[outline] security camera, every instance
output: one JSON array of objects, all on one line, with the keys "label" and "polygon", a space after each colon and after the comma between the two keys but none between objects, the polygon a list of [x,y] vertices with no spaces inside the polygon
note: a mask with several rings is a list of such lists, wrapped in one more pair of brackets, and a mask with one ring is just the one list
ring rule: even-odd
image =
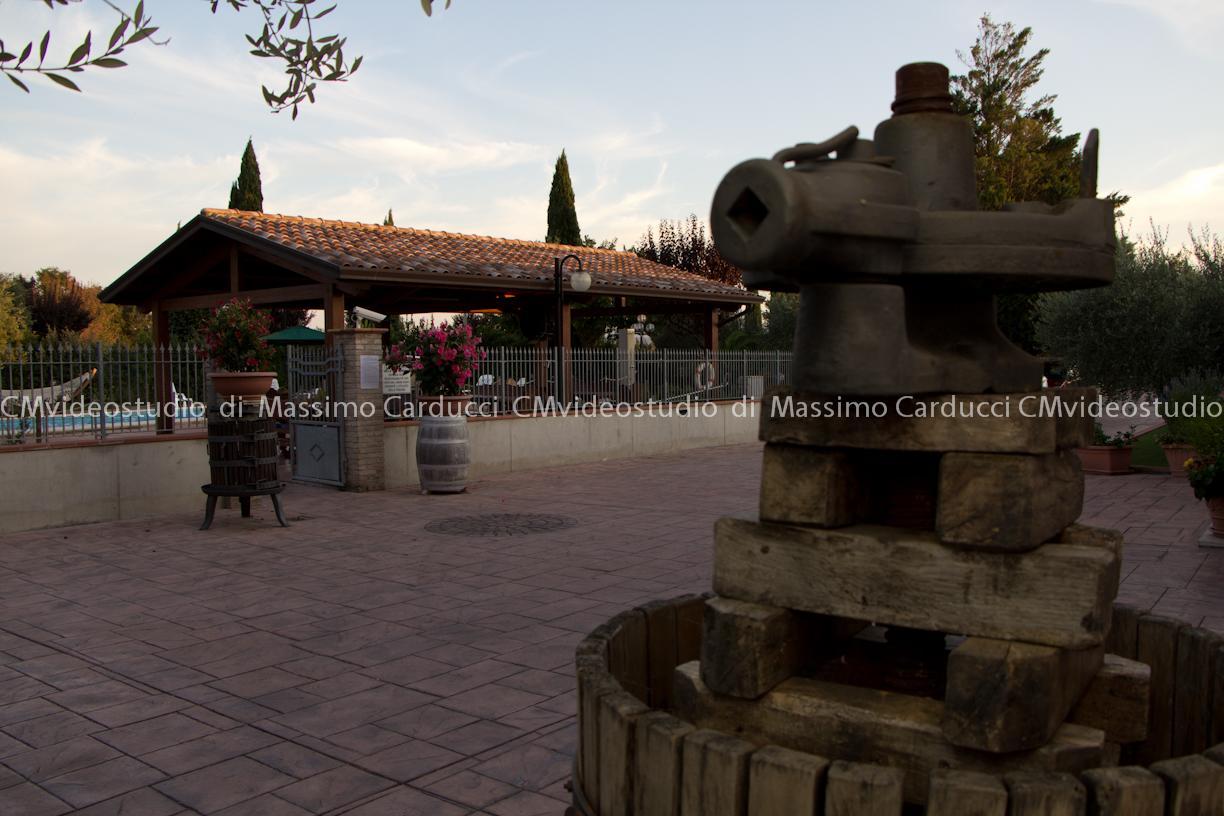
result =
[{"label": "security camera", "polygon": [[379,323],[384,322],[388,316],[363,307],[354,307],[354,314],[359,318],[375,323]]}]

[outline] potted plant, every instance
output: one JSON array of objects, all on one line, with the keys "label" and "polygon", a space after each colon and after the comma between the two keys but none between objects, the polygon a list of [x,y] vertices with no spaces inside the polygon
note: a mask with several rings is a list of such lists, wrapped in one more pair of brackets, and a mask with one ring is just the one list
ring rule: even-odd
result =
[{"label": "potted plant", "polygon": [[1166,432],[1161,442],[1172,476],[1186,476],[1185,461],[1197,455],[1189,438],[1193,433],[1193,427],[1197,420],[1192,409],[1199,400],[1211,402],[1217,399],[1221,389],[1221,377],[1213,372],[1191,372],[1173,381],[1170,387],[1165,416]]},{"label": "potted plant", "polygon": [[1196,455],[1185,463],[1187,477],[1196,497],[1205,501],[1211,514],[1212,532],[1217,537],[1224,538],[1224,402],[1217,394],[1199,403],[1193,416],[1185,419],[1185,430],[1188,441],[1196,451]]},{"label": "potted plant", "polygon": [[411,368],[419,384],[422,397],[419,402],[420,416],[439,415],[453,416],[465,414],[471,396],[464,392],[486,354],[480,347],[481,339],[474,334],[470,325],[451,325],[443,323],[436,327],[421,329]]},{"label": "potted plant", "polygon": [[1075,449],[1085,473],[1108,475],[1116,475],[1130,472],[1130,466],[1134,425],[1127,431],[1106,435],[1100,423],[1095,422],[1094,445]]},{"label": "potted plant", "polygon": [[[470,325],[449,325],[444,323],[434,328],[422,329],[411,368],[420,384],[424,396],[420,401],[420,425],[417,430],[416,455],[419,480],[423,492],[454,493],[465,491],[470,457],[466,410],[471,397],[464,392],[485,354]],[[388,365],[396,364],[395,356]]]},{"label": "potted plant", "polygon": [[254,309],[250,301],[235,298],[212,311],[202,325],[204,348],[200,353],[213,363],[214,369],[209,375],[214,389],[220,397],[230,399],[251,399],[261,397],[267,393],[276,377],[276,372],[271,369],[273,350],[262,338],[269,333],[269,318],[268,313]]},{"label": "potted plant", "polygon": [[1176,429],[1173,420],[1169,418],[1166,422],[1167,430],[1160,443],[1165,455],[1169,468],[1170,475],[1184,477],[1186,476],[1186,462],[1196,455],[1193,446],[1187,443],[1185,436]]},{"label": "potted plant", "polygon": [[1206,502],[1211,517],[1211,532],[1215,536],[1224,540],[1224,462],[1215,456],[1196,456],[1185,462],[1185,472],[1196,497]]}]

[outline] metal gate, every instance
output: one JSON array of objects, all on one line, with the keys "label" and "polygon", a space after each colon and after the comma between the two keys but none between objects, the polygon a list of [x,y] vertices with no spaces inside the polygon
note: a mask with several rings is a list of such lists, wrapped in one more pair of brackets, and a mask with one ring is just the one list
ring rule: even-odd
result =
[{"label": "metal gate", "polygon": [[292,473],[295,480],[341,486],[344,482],[343,428],[337,408],[343,400],[343,357],[337,350],[324,346],[288,346],[287,351],[287,367],[290,403],[293,413],[290,420]]}]

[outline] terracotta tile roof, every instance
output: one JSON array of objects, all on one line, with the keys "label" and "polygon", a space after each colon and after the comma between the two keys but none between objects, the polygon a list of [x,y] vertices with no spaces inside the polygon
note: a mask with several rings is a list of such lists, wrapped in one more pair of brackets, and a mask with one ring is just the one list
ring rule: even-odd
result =
[{"label": "terracotta tile roof", "polygon": [[339,268],[342,278],[369,276],[391,281],[400,276],[434,275],[461,280],[465,278],[494,279],[535,288],[553,285],[553,258],[571,253],[581,256],[584,270],[592,274],[592,291],[603,291],[611,288],[643,290],[642,294],[667,297],[686,296],[750,303],[761,299],[747,291],[638,257],[634,253],[465,234],[242,211],[205,208],[200,214],[204,219],[233,227],[301,252]]}]

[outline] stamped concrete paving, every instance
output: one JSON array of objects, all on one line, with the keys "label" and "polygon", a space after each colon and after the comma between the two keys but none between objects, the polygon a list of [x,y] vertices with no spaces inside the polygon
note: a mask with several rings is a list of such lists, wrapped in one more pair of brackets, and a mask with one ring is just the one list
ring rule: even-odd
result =
[{"label": "stamped concrete paving", "polygon": [[[70,812],[156,816],[193,812],[274,816],[311,813],[525,816],[562,813],[575,736],[571,655],[583,633],[636,602],[708,588],[711,523],[718,515],[754,509],[760,448],[749,445],[508,475],[479,482],[468,495],[423,497],[406,491],[353,495],[294,485],[285,497],[292,528],[277,528],[263,506],[250,521],[222,511],[210,532],[197,532],[198,515],[75,527],[0,537],[0,814],[50,816]],[[1207,516],[1183,483],[1164,476],[1090,477],[1085,519],[1125,529],[1128,545],[1123,598],[1224,631],[1224,551],[1199,550],[1195,543]],[[573,527],[526,536],[491,538],[434,534],[424,528],[433,520],[505,512],[560,514],[576,520]]]}]

